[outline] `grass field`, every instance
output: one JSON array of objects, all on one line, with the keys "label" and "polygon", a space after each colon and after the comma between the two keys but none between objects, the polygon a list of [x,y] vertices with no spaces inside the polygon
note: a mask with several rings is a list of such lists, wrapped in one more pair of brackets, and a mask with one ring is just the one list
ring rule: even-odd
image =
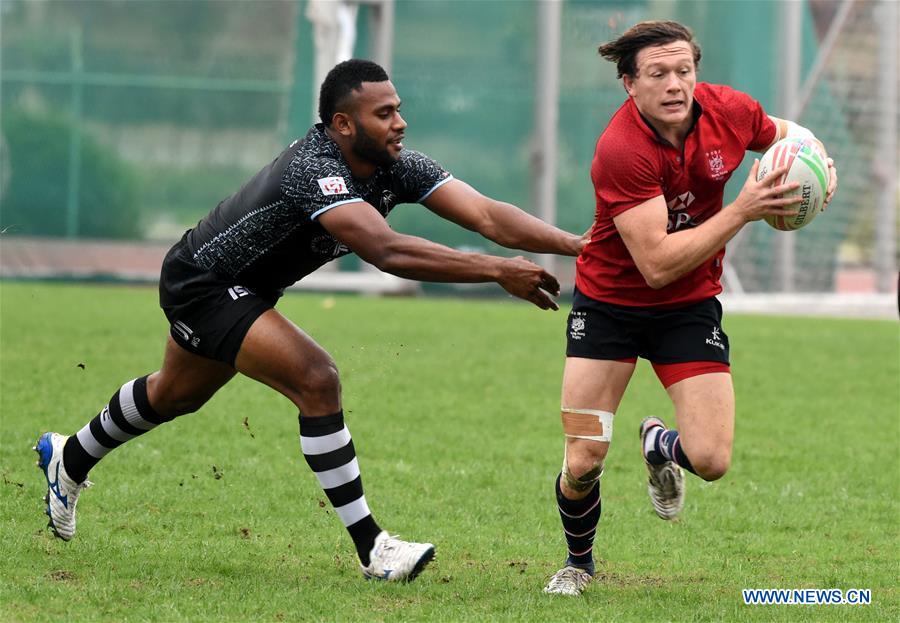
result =
[{"label": "grass field", "polygon": [[[121,383],[158,368],[166,326],[153,288],[0,283],[0,513],[3,541],[0,563],[0,618],[5,621],[654,621],[897,621],[900,617],[900,491],[898,331],[897,322],[727,316],[738,405],[733,468],[723,480],[710,485],[691,478],[683,520],[671,525],[656,518],[648,501],[636,434],[637,422],[651,412],[672,420],[668,400],[646,362],[642,362],[617,416],[616,435],[604,480],[604,510],[595,550],[600,559],[598,580],[580,600],[544,596],[540,588],[564,559],[564,544],[551,488],[561,460],[562,438],[558,413],[565,312],[542,312],[523,303],[287,295],[279,308],[333,353],[342,373],[345,412],[357,449],[370,505],[381,525],[405,538],[435,542],[439,558],[409,586],[363,582],[350,543],[299,453],[296,412],[286,399],[238,377],[197,414],[186,416],[116,450],[90,474],[95,486],[80,499],[78,534],[71,543],[57,542],[45,528],[41,499],[46,489],[30,448],[40,431],[72,433],[95,415]],[[864,606],[745,606],[741,588],[871,588],[872,603]]]}]

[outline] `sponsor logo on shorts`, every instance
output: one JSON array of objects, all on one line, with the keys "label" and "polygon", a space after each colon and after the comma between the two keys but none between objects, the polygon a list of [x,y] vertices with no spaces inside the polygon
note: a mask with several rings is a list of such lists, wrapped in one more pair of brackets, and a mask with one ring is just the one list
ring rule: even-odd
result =
[{"label": "sponsor logo on shorts", "polygon": [[725,347],[722,341],[720,330],[718,327],[713,327],[711,334],[711,338],[707,338],[705,341],[706,344],[720,349],[724,351]]},{"label": "sponsor logo on shorts", "polygon": [[320,178],[317,181],[323,194],[327,196],[343,194],[347,194],[348,192],[344,178],[339,176],[332,177]]},{"label": "sponsor logo on shorts", "polygon": [[569,335],[572,340],[580,340],[586,335],[585,331],[586,327],[586,312],[571,311],[569,321]]},{"label": "sponsor logo on shorts", "polygon": [[172,331],[186,342],[188,342],[191,346],[196,348],[200,342],[200,337],[193,335],[192,329],[182,321],[176,320],[171,326]]}]

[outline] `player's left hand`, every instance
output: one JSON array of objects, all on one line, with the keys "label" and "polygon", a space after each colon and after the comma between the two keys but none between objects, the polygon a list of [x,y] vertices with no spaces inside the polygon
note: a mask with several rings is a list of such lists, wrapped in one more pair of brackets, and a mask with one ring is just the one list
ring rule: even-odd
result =
[{"label": "player's left hand", "polygon": [[828,204],[831,202],[833,195],[836,190],[838,177],[837,174],[833,159],[827,156],[826,161],[828,166],[829,178],[828,188],[827,189],[825,198],[823,202],[823,210],[827,208]]}]

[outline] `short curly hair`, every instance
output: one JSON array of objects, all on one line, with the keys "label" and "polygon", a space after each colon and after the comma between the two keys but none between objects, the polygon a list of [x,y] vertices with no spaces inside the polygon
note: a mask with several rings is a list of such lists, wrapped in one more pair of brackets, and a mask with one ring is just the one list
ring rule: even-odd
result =
[{"label": "short curly hair", "polygon": [[327,75],[320,88],[319,101],[319,116],[325,126],[330,126],[335,113],[347,104],[349,97],[352,92],[360,89],[363,82],[379,82],[388,81],[389,77],[383,68],[375,62],[362,59],[351,59],[337,64]]},{"label": "short curly hair", "polygon": [[626,75],[636,78],[637,72],[636,60],[640,51],[647,47],[663,45],[677,41],[684,41],[690,45],[696,68],[701,60],[701,50],[690,28],[673,21],[645,21],[637,24],[625,31],[619,38],[602,45],[598,49],[601,56],[607,60],[616,63],[617,67],[618,79]]}]

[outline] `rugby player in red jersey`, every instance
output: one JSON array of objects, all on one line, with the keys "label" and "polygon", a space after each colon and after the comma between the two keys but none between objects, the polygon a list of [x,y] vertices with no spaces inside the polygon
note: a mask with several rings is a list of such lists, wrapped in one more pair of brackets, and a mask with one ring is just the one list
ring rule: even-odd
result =
[{"label": "rugby player in red jersey", "polygon": [[[788,168],[783,166],[757,182],[758,159],[734,202],[723,207],[723,187],[749,150],[763,152],[776,141],[789,136],[813,138],[811,132],[792,122],[768,116],[756,100],[730,87],[697,82],[696,73],[701,54],[690,30],[674,21],[641,22],[598,50],[604,58],[615,63],[628,96],[598,140],[591,170],[596,198],[596,214],[590,241],[577,260],[576,289],[567,328],[567,355],[563,379],[561,415],[566,442],[562,469],[554,487],[568,548],[566,563],[545,586],[546,593],[579,595],[591,581],[594,571],[592,548],[601,509],[599,481],[612,434],[613,419],[640,356],[649,360],[673,403],[678,430],[667,428],[660,418],[646,417],[639,426],[642,451],[649,473],[648,491],[657,515],[672,521],[683,507],[684,485],[682,468],[710,482],[722,477],[729,467],[733,439],[734,397],[729,365],[729,339],[721,327],[722,309],[718,299],[725,245],[745,224],[772,215],[794,215],[799,198],[781,198],[781,194],[797,185],[775,183]],[[838,177],[829,158],[830,180],[825,203],[831,199]]]}]

